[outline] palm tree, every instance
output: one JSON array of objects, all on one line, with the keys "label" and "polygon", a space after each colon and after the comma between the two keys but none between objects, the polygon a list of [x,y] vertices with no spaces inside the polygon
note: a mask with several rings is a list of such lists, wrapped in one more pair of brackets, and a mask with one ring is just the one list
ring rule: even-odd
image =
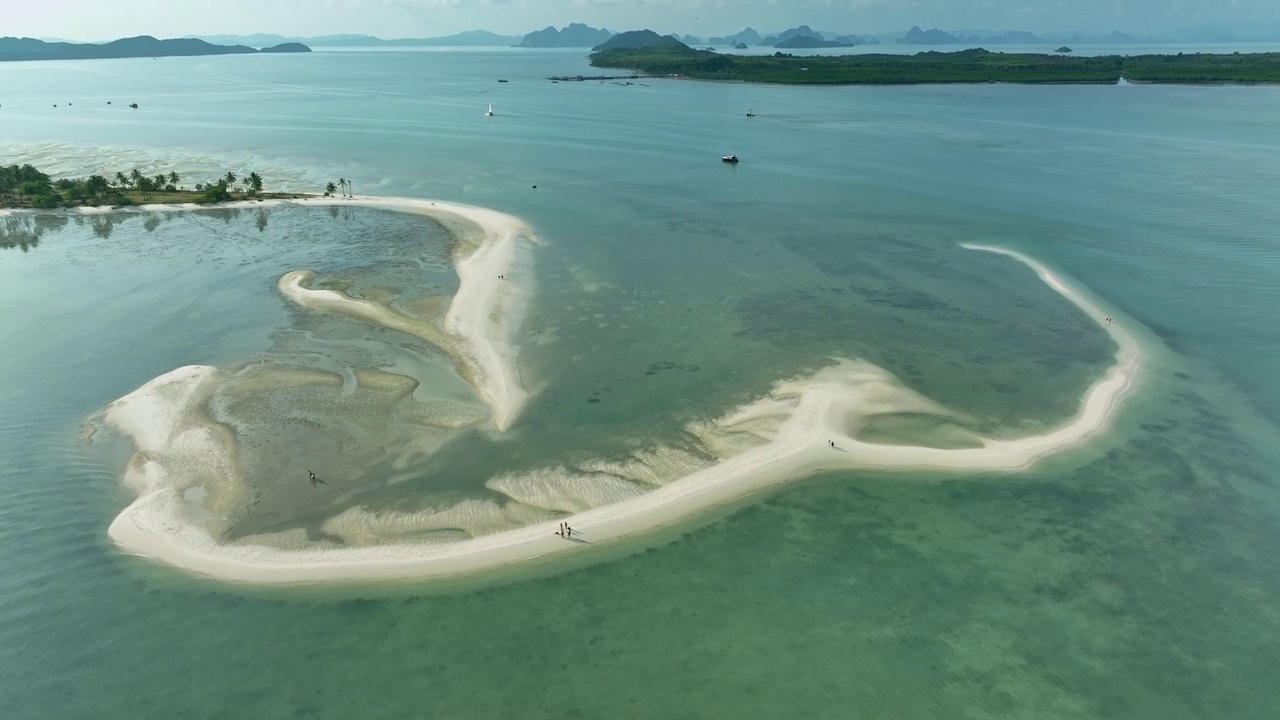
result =
[{"label": "palm tree", "polygon": [[176,172],[171,171],[168,177],[169,184],[173,185],[176,187],[180,181],[180,178]]},{"label": "palm tree", "polygon": [[109,188],[109,183],[107,179],[101,176],[95,174],[88,177],[84,184],[86,191],[90,193],[95,199]]},{"label": "palm tree", "polygon": [[333,182],[329,182],[325,187],[325,196],[330,196],[337,190],[337,186]]},{"label": "palm tree", "polygon": [[115,180],[117,187],[123,188],[127,186],[129,182],[127,177],[121,172],[117,172],[115,175]]},{"label": "palm tree", "polygon": [[249,174],[249,181],[252,188],[253,194],[257,195],[261,193],[263,184],[261,176],[256,171]]},{"label": "palm tree", "polygon": [[225,185],[230,186],[234,185],[236,181],[237,177],[234,172],[228,171],[224,177]]},{"label": "palm tree", "polygon": [[344,197],[346,194],[346,182],[345,178],[340,178],[339,182],[339,186],[342,188]]},{"label": "palm tree", "polygon": [[244,177],[240,180],[242,187],[242,193],[248,194],[250,183],[250,177]]},{"label": "palm tree", "polygon": [[131,172],[129,176],[131,183],[135,189],[140,189],[140,183],[146,179],[136,167]]}]

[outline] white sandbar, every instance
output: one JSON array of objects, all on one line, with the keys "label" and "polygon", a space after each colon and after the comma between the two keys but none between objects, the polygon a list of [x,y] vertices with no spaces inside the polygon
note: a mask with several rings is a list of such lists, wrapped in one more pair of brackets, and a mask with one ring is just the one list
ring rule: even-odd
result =
[{"label": "white sandbar", "polygon": [[[1131,388],[1140,370],[1138,341],[1120,326],[1106,322],[1102,309],[1079,290],[1030,258],[995,247],[965,246],[1008,255],[1033,268],[1046,283],[1097,321],[1119,345],[1113,366],[1088,389],[1074,418],[1045,434],[1013,440],[982,440],[979,447],[951,449],[869,443],[856,439],[857,420],[888,412],[941,410],[937,405],[902,386],[890,373],[867,363],[843,360],[809,377],[779,383],[770,395],[717,421],[709,432],[756,434],[763,442],[649,492],[566,517],[582,538],[595,545],[653,530],[773,485],[831,469],[1004,471],[1022,469],[1048,455],[1069,448],[1104,430],[1123,396]],[[357,547],[300,543],[295,547],[220,542],[201,524],[187,520],[177,489],[161,488],[144,493],[111,524],[110,536],[120,547],[199,574],[236,582],[272,584],[444,578],[482,572],[582,549],[581,545],[555,536],[556,522],[544,522],[444,545],[401,543]],[[488,368],[509,364],[500,344],[492,339],[493,325],[468,310],[467,302],[490,308],[502,305],[492,281],[510,259],[507,248],[474,257],[475,265],[459,272],[465,278],[482,277],[450,311],[449,329],[476,340],[478,365]],[[202,373],[182,368],[135,391],[143,397],[184,382],[199,383]],[[493,248],[506,248],[518,233],[517,227],[487,216],[479,221],[498,228]],[[494,380],[494,404],[517,393]],[[140,429],[134,437],[154,437],[156,432]],[[492,376],[506,378],[497,368]]]},{"label": "white sandbar", "polygon": [[[449,202],[389,197],[362,197],[352,198],[313,198],[292,202],[309,205],[354,205],[421,214],[438,218],[459,218],[480,228],[484,239],[455,260],[460,285],[445,316],[445,328],[455,341],[446,349],[461,354],[467,377],[482,400],[490,407],[498,431],[507,430],[527,402],[528,395],[520,379],[512,336],[520,321],[516,314],[516,299],[523,283],[526,288],[530,278],[508,278],[516,258],[517,242],[520,238],[537,241],[533,231],[519,218],[490,209]],[[325,293],[325,305],[340,307],[344,301],[364,313],[374,305],[331,291],[308,291],[313,294]],[[369,319],[379,323],[386,318],[386,313],[369,313]],[[295,292],[292,297],[301,297],[303,293]]]}]

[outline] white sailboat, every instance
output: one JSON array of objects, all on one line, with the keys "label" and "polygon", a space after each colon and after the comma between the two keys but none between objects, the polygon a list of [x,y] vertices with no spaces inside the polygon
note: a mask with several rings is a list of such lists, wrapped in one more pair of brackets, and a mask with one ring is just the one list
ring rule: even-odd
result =
[{"label": "white sailboat", "polygon": [[488,108],[485,114],[489,117],[492,117],[494,114],[491,103],[488,103]]}]

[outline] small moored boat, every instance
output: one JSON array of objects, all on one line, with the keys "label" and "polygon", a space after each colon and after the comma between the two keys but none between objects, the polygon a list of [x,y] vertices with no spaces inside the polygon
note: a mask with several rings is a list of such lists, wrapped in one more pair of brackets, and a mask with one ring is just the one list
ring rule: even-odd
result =
[{"label": "small moored boat", "polygon": [[734,164],[738,163],[739,161],[738,157],[734,154],[730,154],[728,155],[722,156],[722,162]]}]

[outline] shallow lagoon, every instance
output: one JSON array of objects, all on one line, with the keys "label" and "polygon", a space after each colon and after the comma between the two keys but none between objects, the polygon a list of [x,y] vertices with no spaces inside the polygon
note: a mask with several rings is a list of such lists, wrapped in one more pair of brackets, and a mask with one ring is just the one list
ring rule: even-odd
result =
[{"label": "shallow lagoon", "polygon": [[[554,306],[532,298],[543,322],[520,327],[518,345],[537,348],[519,373],[536,392],[532,406],[509,432],[494,432],[481,405],[440,346],[386,326],[295,305],[273,288],[272,278],[299,270],[318,273],[307,283],[437,324],[457,282],[450,270],[451,233],[431,220],[362,207],[264,207],[260,208],[70,216],[9,218],[41,242],[24,260],[60,278],[41,278],[39,292],[77,293],[99,329],[128,323],[153,346],[170,343],[165,321],[190,325],[216,342],[219,335],[264,335],[268,341],[248,354],[218,363],[209,394],[171,421],[214,433],[203,458],[187,458],[192,429],[174,438],[173,452],[154,442],[127,463],[161,463],[188,501],[191,515],[223,541],[295,545],[303,541],[356,545],[417,541],[449,542],[557,518],[565,508],[584,509],[660,486],[735,452],[691,429],[754,401],[778,382],[815,371],[839,358],[872,358],[903,375],[905,385],[943,402],[947,416],[887,408],[861,433],[880,442],[947,446],[971,432],[1011,436],[1031,435],[1071,416],[1085,388],[1110,361],[1111,343],[1078,309],[1064,302],[1016,263],[956,247],[933,253],[901,243],[865,244],[858,273],[773,274],[769,292],[750,294],[751,262],[734,263],[740,277],[721,286],[743,286],[738,302],[708,304],[690,318],[673,360],[648,359],[639,354],[671,342],[669,298],[679,294],[678,278],[642,279],[628,292],[605,280],[585,284],[575,296],[561,283]],[[123,475],[128,437],[118,437],[96,412],[80,433],[87,447]],[[220,323],[243,325],[224,331],[200,321],[190,308],[168,319],[171,291],[192,305],[209,296],[223,296]],[[98,293],[127,281],[140,290],[127,293],[147,314],[112,320]],[[555,372],[574,363],[602,368],[585,388],[579,373]],[[537,274],[531,249],[508,282]],[[299,481],[313,467],[325,481],[309,488]],[[79,286],[86,267],[102,284]],[[938,352],[935,341],[970,352]],[[164,249],[155,254],[146,243],[163,239]],[[93,347],[100,341],[90,333],[78,341]]]}]

